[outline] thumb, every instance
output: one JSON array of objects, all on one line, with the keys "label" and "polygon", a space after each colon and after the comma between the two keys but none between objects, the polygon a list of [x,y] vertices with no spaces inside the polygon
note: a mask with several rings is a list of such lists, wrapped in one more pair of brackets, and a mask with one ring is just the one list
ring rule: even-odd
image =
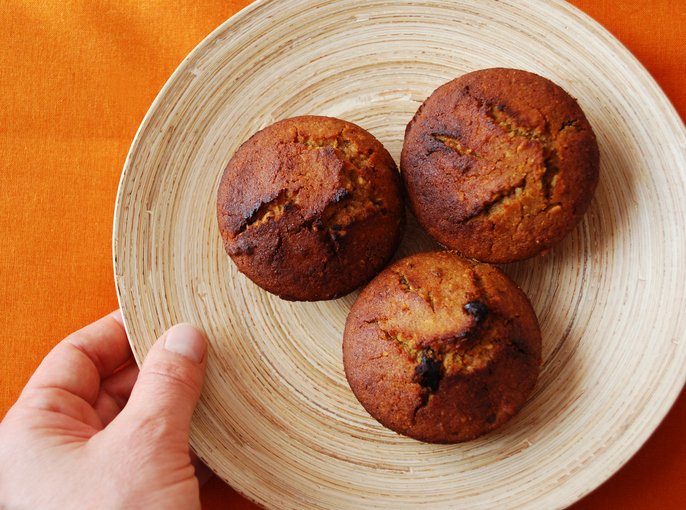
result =
[{"label": "thumb", "polygon": [[191,419],[202,389],[207,361],[207,348],[203,333],[191,324],[178,324],[162,335],[147,354],[128,402],[123,412],[141,424],[154,425],[172,436],[176,436],[187,444]]}]

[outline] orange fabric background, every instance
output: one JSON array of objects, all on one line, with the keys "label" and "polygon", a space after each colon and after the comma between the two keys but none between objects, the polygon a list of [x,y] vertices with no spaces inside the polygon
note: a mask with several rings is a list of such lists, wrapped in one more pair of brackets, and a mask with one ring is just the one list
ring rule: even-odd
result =
[{"label": "orange fabric background", "polygon": [[[137,129],[157,93],[186,55],[209,33],[250,1],[246,0],[121,0],[117,2],[82,0],[4,0],[0,22],[0,212],[0,328],[4,336],[0,348],[0,417],[4,416],[45,354],[65,335],[117,308],[111,256],[111,237],[115,195],[127,152]],[[686,120],[686,4],[681,0],[571,0],[574,4],[601,23],[625,44],[656,79],[682,117]],[[637,455],[605,484],[574,506],[574,510],[609,509],[686,509],[686,400],[683,392],[670,414]],[[202,489],[203,508],[257,509],[215,478]]]}]

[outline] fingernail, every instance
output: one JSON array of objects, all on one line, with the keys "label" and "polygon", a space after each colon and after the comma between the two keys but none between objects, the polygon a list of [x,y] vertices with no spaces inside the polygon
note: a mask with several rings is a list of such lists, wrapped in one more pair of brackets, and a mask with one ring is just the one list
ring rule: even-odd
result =
[{"label": "fingernail", "polygon": [[205,354],[206,344],[203,333],[195,327],[189,324],[177,324],[168,331],[165,341],[165,349],[178,353],[200,364]]}]

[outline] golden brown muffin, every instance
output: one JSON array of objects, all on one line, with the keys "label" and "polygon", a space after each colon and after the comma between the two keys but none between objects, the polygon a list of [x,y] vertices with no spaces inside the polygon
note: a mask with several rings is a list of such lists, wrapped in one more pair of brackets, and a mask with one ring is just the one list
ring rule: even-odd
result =
[{"label": "golden brown muffin", "polygon": [[510,278],[493,266],[464,258],[453,252],[424,252],[401,260],[389,266],[365,287],[353,305],[345,326],[343,345],[344,368],[351,389],[367,411],[385,427],[419,440],[434,443],[456,443],[474,439],[499,427],[519,411],[531,393],[538,376],[541,353],[541,336],[537,318],[526,296]]},{"label": "golden brown muffin", "polygon": [[411,209],[420,223],[438,242],[469,257],[492,263],[502,263],[525,259],[547,250],[559,241],[578,224],[591,202],[598,181],[599,169],[599,150],[593,130],[575,99],[554,83],[535,74],[519,70],[496,68],[472,72],[439,87],[423,104],[407,127],[401,158],[401,171]]},{"label": "golden brown muffin", "polygon": [[405,212],[400,178],[394,161],[383,145],[365,130],[349,122],[327,117],[305,116],[282,120],[258,132],[242,145],[230,161],[222,177],[218,192],[218,222],[225,249],[241,272],[262,288],[285,299],[309,301],[340,297],[366,283],[388,263],[401,241],[405,223]]}]

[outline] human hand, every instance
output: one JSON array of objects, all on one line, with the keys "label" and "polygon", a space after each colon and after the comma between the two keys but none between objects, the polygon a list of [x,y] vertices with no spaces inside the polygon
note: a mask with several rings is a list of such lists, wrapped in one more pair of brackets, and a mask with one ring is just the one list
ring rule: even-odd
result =
[{"label": "human hand", "polygon": [[182,509],[200,508],[199,485],[189,452],[190,421],[201,392],[207,360],[206,345],[203,334],[190,325],[177,325],[162,335],[149,352],[139,373],[136,363],[125,364],[133,357],[118,310],[68,337],[48,354],[0,425],[0,509],[135,509],[139,508]]}]

